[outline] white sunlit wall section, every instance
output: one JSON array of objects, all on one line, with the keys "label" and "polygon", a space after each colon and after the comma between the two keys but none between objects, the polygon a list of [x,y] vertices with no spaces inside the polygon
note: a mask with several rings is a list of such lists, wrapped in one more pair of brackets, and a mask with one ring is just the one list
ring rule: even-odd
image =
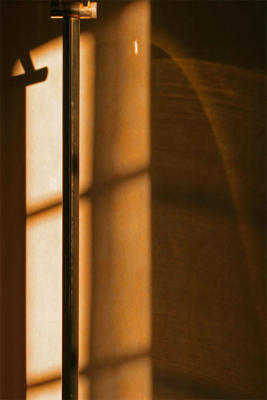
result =
[{"label": "white sunlit wall section", "polygon": [[[81,377],[79,383],[79,399],[87,399],[102,396],[119,399],[151,398],[150,338],[151,334],[150,298],[151,294],[150,271],[151,266],[150,233],[150,177],[149,173],[150,155],[149,108],[149,31],[150,13],[148,0],[141,0],[119,6],[116,13],[106,22],[97,37],[98,51],[93,36],[85,33],[81,35],[80,152],[80,192],[85,194],[80,202],[80,326],[79,340]],[[62,168],[62,40],[57,38],[31,51],[30,55],[35,69],[48,67],[48,75],[46,81],[26,87],[26,133],[27,251],[26,298],[27,318],[27,399],[61,399],[61,301],[62,229],[61,202]],[[87,191],[108,182],[108,191],[96,190],[93,201]],[[88,366],[97,366],[97,372],[90,377]],[[91,282],[91,268],[95,279]]]},{"label": "white sunlit wall section", "polygon": [[[26,257],[26,350],[27,399],[61,399],[61,377],[62,291],[62,210],[61,206],[62,184],[62,39],[57,38],[31,51],[30,56],[35,69],[48,67],[47,79],[43,82],[28,86],[26,90],[26,203],[27,212],[26,233],[27,240]],[[80,133],[80,192],[84,193],[91,187],[92,181],[93,115],[94,83],[94,37],[88,33],[82,33],[81,38],[81,76],[80,105],[81,112]],[[80,202],[80,325],[79,329],[80,363],[81,369],[88,365],[89,361],[90,282],[91,208],[90,199],[85,197]],[[88,398],[88,380],[81,377],[79,388],[81,398]],[[13,68],[14,75],[18,75],[20,65],[18,61]]]}]

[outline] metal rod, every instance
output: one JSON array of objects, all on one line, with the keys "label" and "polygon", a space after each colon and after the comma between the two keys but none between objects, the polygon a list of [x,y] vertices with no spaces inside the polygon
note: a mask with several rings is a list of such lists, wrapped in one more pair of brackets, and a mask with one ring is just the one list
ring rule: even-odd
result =
[{"label": "metal rod", "polygon": [[78,298],[79,290],[78,286],[79,280],[79,57],[80,21],[78,17],[69,16],[63,18],[63,278],[63,323],[62,346],[62,400],[78,399]]}]

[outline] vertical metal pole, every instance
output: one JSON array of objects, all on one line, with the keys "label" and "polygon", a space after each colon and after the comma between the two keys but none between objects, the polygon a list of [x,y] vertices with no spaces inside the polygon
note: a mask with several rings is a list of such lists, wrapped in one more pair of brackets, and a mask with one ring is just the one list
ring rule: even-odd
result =
[{"label": "vertical metal pole", "polygon": [[80,20],[78,17],[68,16],[63,18],[63,311],[62,378],[62,400],[78,399],[78,307],[79,255],[79,52]]},{"label": "vertical metal pole", "polygon": [[78,344],[79,302],[79,80],[80,36],[80,18],[87,19],[97,18],[97,4],[88,0],[51,0],[51,18],[63,19],[63,246],[62,303],[62,396],[63,400],[78,400]]}]

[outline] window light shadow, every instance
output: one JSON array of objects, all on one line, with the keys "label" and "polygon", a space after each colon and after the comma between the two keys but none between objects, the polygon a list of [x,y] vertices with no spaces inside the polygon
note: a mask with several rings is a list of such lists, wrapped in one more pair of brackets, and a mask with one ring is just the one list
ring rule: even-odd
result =
[{"label": "window light shadow", "polygon": [[[90,365],[87,372],[90,382],[90,400],[102,399],[151,399],[152,393],[150,348],[151,344],[151,311],[150,307],[151,287],[150,210],[150,147],[149,94],[149,58],[150,6],[148,1],[127,2],[103,3],[103,20],[99,20],[96,38],[95,122],[92,203],[92,248]],[[138,41],[138,55],[135,50],[134,42]]]},{"label": "window light shadow", "polygon": [[[62,114],[61,110],[62,96],[62,51],[61,38],[57,38],[30,51],[35,65],[47,64],[50,71],[47,81],[39,85],[35,85],[27,89],[27,140],[26,144],[27,164],[27,298],[27,380],[29,396],[32,391],[36,392],[38,387],[43,388],[49,381],[60,379],[61,369],[61,301],[62,273],[61,269],[62,227],[61,199],[62,147]],[[90,161],[92,150],[93,106],[94,46],[93,36],[88,33],[81,33],[81,89],[80,93],[81,111],[80,145],[81,149],[80,191],[87,194],[80,203],[80,361],[80,369],[89,363],[88,340],[89,332],[90,298],[90,202],[87,189],[91,184],[91,172]]]},{"label": "window light shadow", "polygon": [[[25,72],[19,76],[10,77],[3,83],[2,124],[2,166],[4,173],[2,183],[2,212],[1,228],[2,248],[2,261],[1,282],[2,286],[1,325],[2,332],[1,343],[1,360],[4,364],[3,373],[3,392],[8,396],[25,397],[25,360],[26,356],[25,349],[25,318],[26,314],[25,305],[25,247],[26,241],[25,234],[26,202],[25,183],[26,179],[25,172],[26,163],[25,150],[25,122],[26,104],[25,99],[27,86],[46,81],[48,73],[47,67],[35,68],[28,52],[19,56]],[[18,373],[13,375],[11,371],[16,364]]]}]

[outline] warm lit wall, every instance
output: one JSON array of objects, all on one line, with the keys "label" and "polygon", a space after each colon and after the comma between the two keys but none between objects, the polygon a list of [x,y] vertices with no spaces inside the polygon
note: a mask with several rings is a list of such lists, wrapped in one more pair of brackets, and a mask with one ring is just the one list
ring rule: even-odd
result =
[{"label": "warm lit wall", "polygon": [[151,295],[150,198],[150,131],[149,116],[150,112],[149,91],[150,17],[149,2],[143,0],[129,3],[111,3],[104,8],[96,34],[96,93],[95,104],[96,110],[94,148],[94,188],[92,200],[92,234],[93,240],[92,265],[91,370],[92,375],[91,386],[92,399],[151,399],[150,338],[151,334],[151,316],[150,303]]},{"label": "warm lit wall", "polygon": [[[263,399],[265,387],[264,312],[264,248],[265,108],[264,63],[265,41],[264,1],[150,1],[104,1],[100,1],[98,21],[82,21],[81,60],[81,134],[80,271],[80,368],[79,399],[125,400],[144,399]],[[61,125],[61,22],[49,19],[49,2],[2,2],[1,187],[1,398],[24,399],[31,400],[59,399],[61,391]]]},{"label": "warm lit wall", "polygon": [[[150,301],[151,297],[150,198],[149,54],[149,3],[145,0],[132,3],[121,3],[101,9],[97,32],[89,28],[95,27],[95,21],[83,21],[81,41],[80,118],[80,276],[79,361],[80,373],[79,398],[151,398],[150,338],[151,334]],[[26,399],[59,399],[61,395],[61,301],[62,208],[61,204],[62,180],[62,41],[57,31],[56,38],[31,38],[22,30],[23,37],[12,53],[7,46],[3,49],[11,59],[6,72],[6,97],[15,104],[20,91],[21,118],[15,127],[12,120],[5,121],[5,132],[9,130],[22,141],[20,169],[23,173],[20,195],[21,214],[14,215],[13,220],[21,216],[19,236],[7,219],[2,230],[9,230],[20,243],[22,252],[19,266],[12,262],[12,269],[20,268],[18,297],[22,314],[19,321],[22,337],[13,354],[7,352],[4,361],[7,375],[12,379],[12,373],[21,381],[16,389],[8,382],[4,382],[5,397],[24,397],[26,384]],[[47,4],[40,2],[34,10],[44,14],[47,27],[51,26]],[[7,334],[13,329],[7,314],[3,319],[7,324],[5,342],[13,344]],[[11,170],[10,182],[3,182],[10,197],[15,179]],[[13,370],[16,351],[24,358],[20,368]],[[6,153],[17,156],[10,139],[9,148],[4,142]],[[11,292],[6,290],[6,311],[10,311]],[[12,274],[7,274],[2,283],[12,285]],[[6,248],[5,264],[11,249]],[[31,8],[31,3],[24,3],[25,9]],[[61,28],[62,21],[52,21]],[[23,39],[26,47],[21,53],[19,46],[23,47]],[[7,5],[4,11],[8,14],[11,10]],[[5,170],[9,160],[4,160]],[[9,91],[11,85],[15,92]]]}]

